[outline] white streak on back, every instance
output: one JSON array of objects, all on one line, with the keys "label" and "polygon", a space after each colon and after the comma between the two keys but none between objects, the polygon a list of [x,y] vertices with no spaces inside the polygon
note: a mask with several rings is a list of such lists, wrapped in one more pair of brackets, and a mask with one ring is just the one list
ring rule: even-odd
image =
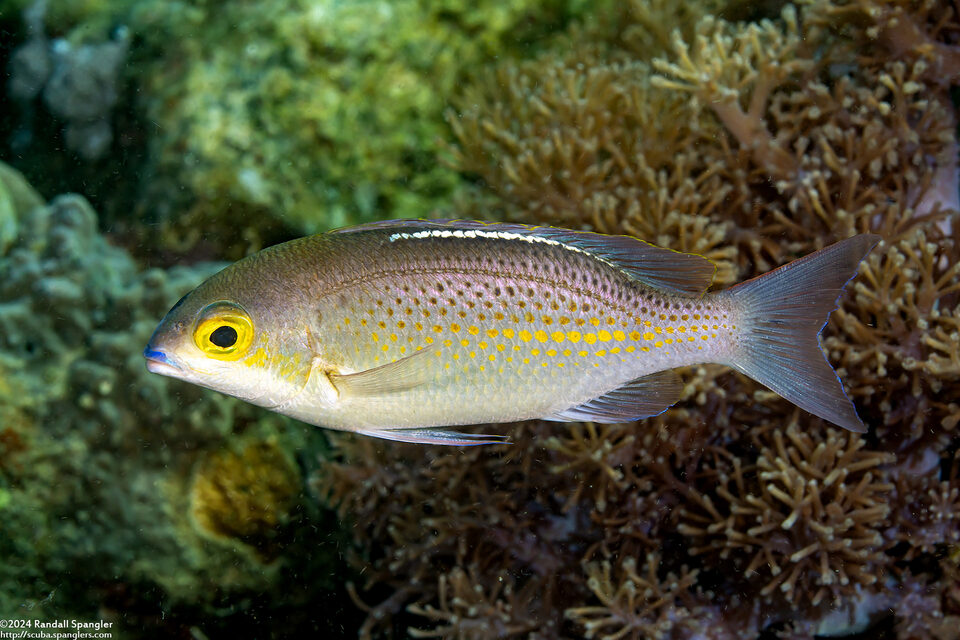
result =
[{"label": "white streak on back", "polygon": [[527,235],[509,232],[474,230],[463,230],[431,229],[411,233],[403,232],[392,233],[388,238],[391,243],[400,240],[415,240],[437,238],[474,238],[504,240],[519,240],[534,244],[538,243],[553,246],[558,246],[570,251],[587,255],[606,263],[607,261],[603,260],[597,256],[582,249],[555,240],[534,235]]}]

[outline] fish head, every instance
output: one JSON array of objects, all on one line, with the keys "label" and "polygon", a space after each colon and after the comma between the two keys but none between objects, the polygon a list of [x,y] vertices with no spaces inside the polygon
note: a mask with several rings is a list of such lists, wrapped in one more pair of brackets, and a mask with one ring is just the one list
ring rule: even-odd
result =
[{"label": "fish head", "polygon": [[275,292],[255,278],[244,277],[237,263],[211,278],[183,297],[166,315],[157,327],[144,350],[148,370],[228,394],[264,407],[273,408],[296,396],[303,388],[309,376],[312,355],[303,331],[296,330],[297,321],[286,313],[290,306],[279,301]]}]

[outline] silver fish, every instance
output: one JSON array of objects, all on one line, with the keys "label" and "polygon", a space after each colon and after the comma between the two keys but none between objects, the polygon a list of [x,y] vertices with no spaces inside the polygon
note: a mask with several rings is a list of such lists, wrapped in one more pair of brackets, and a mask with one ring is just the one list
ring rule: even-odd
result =
[{"label": "silver fish", "polygon": [[727,290],[706,294],[716,268],[708,259],[657,247],[629,237],[511,224],[416,220],[380,222],[299,239],[263,250],[224,269],[184,297],[160,323],[145,350],[148,370],[212,388],[311,424],[405,442],[445,444],[477,444],[501,441],[503,437],[454,432],[448,426],[540,419],[563,421],[625,422],[659,414],[678,401],[683,387],[674,367],[718,362],[735,368],[809,412],[852,431],[866,431],[837,376],[819,348],[819,336],[844,287],[879,236],[857,235]]}]

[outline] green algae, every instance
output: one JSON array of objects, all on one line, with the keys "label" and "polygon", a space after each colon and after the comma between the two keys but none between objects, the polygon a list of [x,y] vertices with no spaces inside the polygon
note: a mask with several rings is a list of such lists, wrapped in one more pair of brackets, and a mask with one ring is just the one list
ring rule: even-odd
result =
[{"label": "green algae", "polygon": [[19,219],[35,207],[42,206],[43,201],[39,194],[30,186],[20,172],[5,164],[0,163],[0,253],[6,250],[17,237]]},{"label": "green algae", "polygon": [[[112,30],[123,24],[135,41],[125,68],[126,103],[117,107],[137,114],[135,121],[148,135],[140,158],[133,157],[143,184],[136,207],[151,224],[149,237],[137,233],[137,241],[182,255],[203,244],[194,230],[202,225],[206,235],[222,238],[218,255],[232,259],[280,238],[386,217],[419,217],[450,206],[463,185],[461,175],[442,161],[442,140],[450,136],[442,115],[456,87],[491,60],[504,55],[529,55],[551,39],[557,29],[594,9],[583,0],[485,0],[481,2],[403,0],[206,2],[51,0],[47,15],[47,29],[77,43],[110,40]],[[117,208],[103,189],[103,208],[109,220],[125,224],[129,201]],[[115,170],[107,158],[103,171]]]},{"label": "green algae", "polygon": [[[246,5],[200,5],[170,26],[171,9],[147,5],[136,18],[172,38],[172,53],[191,62],[183,67],[155,66],[146,81],[149,117],[160,124],[159,163],[188,159],[179,176],[202,199],[218,199],[263,208],[302,233],[383,217],[421,216],[447,204],[458,186],[458,174],[438,162],[438,140],[447,134],[441,113],[458,80],[510,43],[524,21],[557,11],[533,2],[485,3],[470,7],[459,3],[385,2],[372,0],[356,2],[277,3],[268,1]],[[194,38],[184,23],[202,25],[203,33]],[[210,11],[228,13],[208,28]]]}]

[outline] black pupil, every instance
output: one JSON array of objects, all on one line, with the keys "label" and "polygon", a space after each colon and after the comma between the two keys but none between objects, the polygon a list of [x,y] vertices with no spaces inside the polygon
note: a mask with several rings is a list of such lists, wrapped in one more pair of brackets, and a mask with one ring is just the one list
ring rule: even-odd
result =
[{"label": "black pupil", "polygon": [[222,348],[227,348],[232,346],[237,342],[238,336],[237,332],[232,326],[223,325],[214,330],[210,335],[210,341],[215,345]]}]

